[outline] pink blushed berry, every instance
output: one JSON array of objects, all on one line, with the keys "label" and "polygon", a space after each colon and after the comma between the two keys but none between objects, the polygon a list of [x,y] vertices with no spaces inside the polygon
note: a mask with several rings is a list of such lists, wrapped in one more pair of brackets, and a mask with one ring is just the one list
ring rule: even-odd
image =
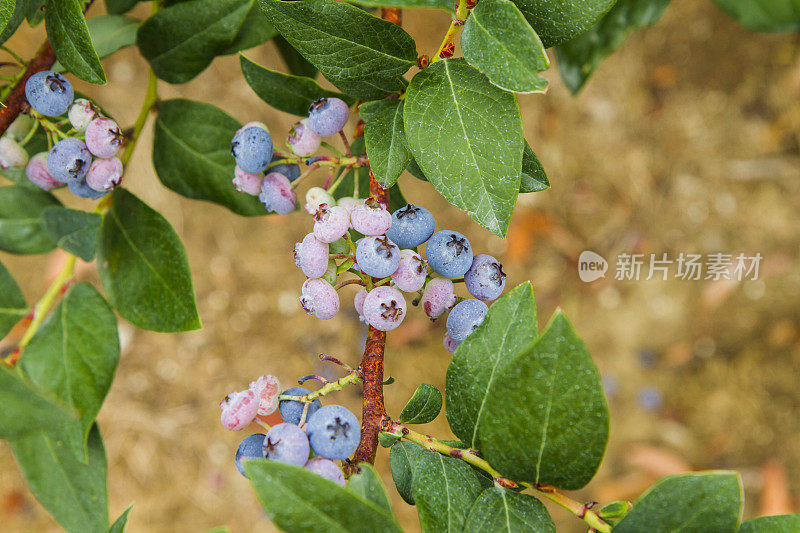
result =
[{"label": "pink blushed berry", "polygon": [[372,198],[368,198],[359,205],[354,207],[351,212],[351,224],[352,228],[361,233],[368,236],[382,235],[391,227],[392,221],[392,216],[378,201]]},{"label": "pink blushed berry", "polygon": [[88,186],[94,190],[99,192],[103,192],[111,190],[122,181],[123,166],[121,161],[115,157],[108,159],[95,159],[91,164],[85,178]]},{"label": "pink blushed berry", "polygon": [[337,205],[345,208],[350,216],[354,208],[359,205],[364,201],[353,197],[342,197],[337,200]]},{"label": "pink blushed berry", "polygon": [[297,201],[295,193],[288,179],[282,174],[276,172],[272,172],[266,175],[262,183],[259,195],[259,199],[268,211],[283,215],[287,215],[293,211],[296,205]]},{"label": "pink blushed berry", "polygon": [[319,148],[321,144],[321,137],[312,131],[308,126],[308,119],[303,119],[292,126],[287,142],[293,153],[301,157],[306,157],[316,152]]},{"label": "pink blushed berry", "polygon": [[412,250],[405,249],[400,251],[400,262],[398,268],[391,276],[395,284],[401,291],[408,292],[415,292],[422,288],[425,282],[428,271],[427,265],[420,255]]},{"label": "pink blushed berry", "polygon": [[96,118],[90,122],[85,131],[85,141],[87,149],[96,157],[108,159],[112,157],[118,152],[123,140],[123,136],[116,122],[108,118]]},{"label": "pink blushed berry", "polygon": [[94,105],[89,100],[81,98],[77,98],[70,106],[68,112],[68,119],[73,128],[78,132],[84,132],[92,120],[98,116],[98,112]]},{"label": "pink blushed berry", "polygon": [[341,486],[345,486],[345,478],[340,468],[332,461],[328,459],[320,457],[310,459],[305,465],[304,468],[324,478],[328,479]]},{"label": "pink blushed berry", "polygon": [[306,194],[306,200],[305,209],[309,214],[314,215],[322,204],[326,204],[331,207],[337,205],[337,203],[333,196],[324,189],[320,187],[311,187]]},{"label": "pink blushed berry", "polygon": [[238,192],[255,196],[260,193],[262,184],[264,178],[263,174],[247,173],[237,166],[234,168],[234,177],[232,181],[235,188]]},{"label": "pink blushed berry", "polygon": [[250,383],[249,390],[254,393],[259,402],[257,414],[264,416],[270,415],[278,408],[281,385],[277,377],[270,375],[263,375],[255,381]]},{"label": "pink blushed berry", "polygon": [[327,282],[321,279],[308,279],[302,285],[300,301],[301,305],[307,314],[314,316],[320,319],[325,320],[332,318],[337,314],[340,306],[339,296],[334,287]]},{"label": "pink blushed berry", "polygon": [[313,232],[317,239],[325,243],[330,243],[342,238],[350,227],[350,218],[347,210],[343,207],[337,206],[329,207],[328,204],[322,203],[314,216],[315,222]]},{"label": "pink blushed berry", "polygon": [[329,258],[329,245],[318,240],[313,233],[309,233],[304,238],[302,242],[295,246],[295,263],[302,269],[304,274],[309,278],[319,278],[323,276],[328,266]]},{"label": "pink blushed berry", "polygon": [[259,404],[255,394],[250,390],[245,391],[234,392],[226,396],[224,400],[220,403],[222,425],[227,429],[232,430],[240,430],[244,428],[252,422],[258,412]]},{"label": "pink blushed berry", "polygon": [[407,308],[405,300],[401,292],[392,287],[386,286],[381,286],[375,288],[368,293],[363,303],[363,313],[369,325],[381,331],[389,331],[398,327],[402,322],[405,317]]},{"label": "pink blushed berry", "polygon": [[454,291],[454,287],[451,280],[444,278],[433,278],[426,286],[420,302],[424,311],[431,319],[435,319],[439,317],[446,311],[457,304],[458,298]]},{"label": "pink blushed berry", "polygon": [[457,348],[461,343],[461,341],[457,341],[452,338],[449,333],[445,333],[443,340],[443,344],[445,349],[450,353],[454,353]]},{"label": "pink blushed berry", "polygon": [[33,156],[28,163],[25,170],[27,178],[33,183],[44,190],[50,190],[63,184],[57,180],[48,172],[46,163],[47,159],[47,152],[42,152]]},{"label": "pink blushed berry", "polygon": [[268,132],[268,128],[265,123],[257,121],[252,121],[245,124],[235,132],[234,137],[241,133],[243,131],[251,127],[258,127]]},{"label": "pink blushed berry", "polygon": [[354,298],[354,307],[359,316],[359,320],[365,323],[367,322],[363,312],[364,301],[368,293],[365,288],[361,288],[356,294]]}]

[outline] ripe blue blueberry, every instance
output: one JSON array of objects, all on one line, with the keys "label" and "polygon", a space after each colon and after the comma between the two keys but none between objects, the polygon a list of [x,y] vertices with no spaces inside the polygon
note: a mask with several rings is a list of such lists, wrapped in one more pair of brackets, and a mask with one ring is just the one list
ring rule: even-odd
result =
[{"label": "ripe blue blueberry", "polygon": [[25,92],[28,102],[35,111],[46,116],[58,116],[66,113],[73,100],[73,88],[69,81],[61,75],[50,70],[36,73],[27,80],[25,87]]},{"label": "ripe blue blueberry", "polygon": [[341,406],[335,405],[329,405],[318,410],[309,420],[306,430],[312,450],[319,456],[332,460],[340,460],[348,458],[357,449],[360,438],[360,428],[358,420],[350,411]]},{"label": "ripe blue blueberry", "polygon": [[78,180],[68,181],[67,187],[71,193],[78,197],[96,200],[106,195],[111,190],[98,191],[89,186],[85,177]]},{"label": "ripe blue blueberry", "polygon": [[390,276],[396,271],[399,265],[401,257],[399,248],[385,236],[373,236],[364,238],[359,240],[356,251],[356,261],[362,272],[374,277],[383,278]]},{"label": "ripe blue blueberry", "polygon": [[81,180],[85,176],[88,171],[92,161],[92,156],[83,141],[75,138],[66,138],[55,144],[48,154],[47,159],[47,170],[55,179],[63,183]]},{"label": "ripe blue blueberry", "polygon": [[236,164],[244,171],[250,173],[256,173],[264,171],[271,160],[273,153],[273,144],[270,134],[264,129],[258,126],[252,126],[243,130],[235,135],[231,143],[231,154],[236,160]]},{"label": "ripe blue blueberry", "polygon": [[327,98],[323,97],[312,103],[309,109],[308,126],[314,133],[322,137],[333,135],[341,131],[348,121],[349,115],[349,109],[346,103],[339,98],[331,97]]},{"label": "ripe blue blueberry", "polygon": [[484,302],[474,299],[467,299],[457,304],[450,312],[447,318],[447,332],[454,341],[460,342],[466,339],[483,321],[488,310],[487,306]]},{"label": "ripe blue blueberry", "polygon": [[272,427],[268,432],[263,442],[263,451],[266,458],[273,461],[300,466],[304,466],[308,460],[309,456],[309,440],[305,431],[296,425],[288,423],[283,423]]},{"label": "ripe blue blueberry", "polygon": [[306,464],[304,468],[324,478],[331,480],[339,485],[344,486],[345,482],[344,476],[340,468],[335,463],[328,459],[317,457],[309,460]]},{"label": "ripe blue blueberry", "polygon": [[473,251],[467,238],[459,232],[448,230],[444,230],[435,233],[426,244],[426,257],[429,265],[436,273],[448,278],[457,278],[463,276],[471,267],[473,260]]},{"label": "ripe blue blueberry", "polygon": [[[282,174],[291,182],[295,181],[301,174],[301,169],[297,164],[287,163],[282,163],[271,167],[270,168],[270,172],[276,172]],[[271,163],[281,159],[285,159],[284,157],[277,155],[272,156]]]},{"label": "ripe blue blueberry", "polygon": [[428,240],[434,232],[435,223],[434,218],[430,211],[422,207],[410,204],[397,210],[392,215],[392,226],[385,234],[401,248],[406,249],[413,248]]},{"label": "ripe blue blueberry", "polygon": [[465,285],[470,294],[476,298],[483,301],[492,301],[498,298],[502,293],[505,287],[506,281],[506,275],[501,264],[492,256],[485,254],[479,254],[474,257],[472,265],[468,271],[464,276]]},{"label": "ripe blue blueberry", "polygon": [[[302,402],[295,400],[281,400],[279,403],[279,412],[284,422],[299,425],[304,406]],[[282,395],[297,396],[304,396],[311,393],[309,389],[297,386],[283,391]],[[313,414],[323,406],[319,399],[314,399],[309,406],[306,421]]]},{"label": "ripe blue blueberry", "polygon": [[244,469],[244,462],[248,460],[261,459],[265,459],[264,449],[263,447],[266,435],[261,433],[257,433],[247,437],[240,442],[235,455],[235,465],[238,470],[243,476],[248,477]]}]

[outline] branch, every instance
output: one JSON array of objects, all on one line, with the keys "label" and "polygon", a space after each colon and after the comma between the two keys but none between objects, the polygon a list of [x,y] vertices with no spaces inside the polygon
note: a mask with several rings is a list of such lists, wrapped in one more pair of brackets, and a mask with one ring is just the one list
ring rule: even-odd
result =
[{"label": "branch", "polygon": [[15,120],[27,105],[25,93],[25,85],[28,79],[33,75],[39,72],[50,69],[56,60],[56,56],[49,42],[45,41],[31,60],[22,76],[13,87],[0,108],[0,135],[4,134],[13,121]]}]

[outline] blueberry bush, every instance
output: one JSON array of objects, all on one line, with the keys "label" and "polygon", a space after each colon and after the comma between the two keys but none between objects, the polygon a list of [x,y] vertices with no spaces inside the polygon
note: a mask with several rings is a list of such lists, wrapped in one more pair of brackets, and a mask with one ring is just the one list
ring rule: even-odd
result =
[{"label": "blueberry bush", "polygon": [[[600,378],[585,345],[561,310],[540,331],[532,283],[506,288],[506,273],[497,258],[473,249],[467,234],[436,226],[436,214],[402,195],[400,178],[425,180],[449,202],[492,233],[505,237],[518,195],[545,191],[550,185],[543,166],[524,137],[516,94],[546,93],[550,48],[565,84],[575,93],[631,32],[656,22],[669,0],[408,0],[161,0],[148,2],[152,14],[142,21],[128,14],[138,0],[105,0],[105,14],[85,18],[91,0],[1,0],[0,43],[4,43],[23,25],[45,25],[47,40],[28,55],[2,45],[0,171],[7,182],[0,189],[0,251],[28,256],[62,249],[69,258],[45,294],[31,305],[0,263],[0,336],[21,322],[23,332],[0,363],[0,437],[7,440],[32,493],[64,529],[71,532],[124,531],[130,508],[109,525],[105,451],[95,418],[112,384],[120,353],[116,314],[137,327],[163,333],[201,328],[187,257],[179,238],[164,217],[123,187],[125,171],[146,121],[156,115],[152,160],[161,184],[179,195],[220,205],[240,216],[309,216],[309,233],[293,246],[300,306],[319,320],[335,319],[346,293],[368,330],[362,361],[351,364],[321,352],[320,358],[341,369],[342,378],[300,377],[298,386],[282,387],[287,376],[264,375],[220,402],[222,427],[247,434],[231,455],[275,525],[287,531],[400,531],[385,488],[371,465],[381,447],[386,447],[396,490],[418,513],[422,531],[554,531],[554,524],[541,500],[550,500],[597,532],[686,531],[797,531],[800,517],[790,515],[742,521],[743,494],[739,474],[724,470],[665,477],[634,502],[576,502],[564,492],[584,487],[600,467],[609,434],[609,414]],[[240,54],[241,75],[264,103],[298,118],[278,132],[257,121],[243,124],[215,106],[185,99],[160,100],[159,84],[185,84],[220,56],[240,52],[274,40],[288,72],[267,69]],[[444,391],[422,382],[400,413],[386,413],[383,398],[386,335],[414,312],[447,322],[443,348],[452,353]],[[74,91],[70,77],[94,84],[107,83],[101,59],[129,45],[138,47],[149,75],[137,121],[121,128],[110,110]],[[800,31],[800,12],[796,0],[714,0],[726,12],[754,31]],[[402,16],[423,16],[426,9],[445,10],[453,16],[437,50],[422,53],[402,26]],[[350,385],[364,391],[361,417],[327,400]],[[438,416],[443,408],[455,440],[435,438],[418,429]],[[72,282],[77,261],[96,262],[102,286]],[[95,201],[90,211],[67,208],[60,201],[70,194]],[[283,423],[271,426],[265,420],[277,412]],[[320,74],[333,89],[322,88]]]}]

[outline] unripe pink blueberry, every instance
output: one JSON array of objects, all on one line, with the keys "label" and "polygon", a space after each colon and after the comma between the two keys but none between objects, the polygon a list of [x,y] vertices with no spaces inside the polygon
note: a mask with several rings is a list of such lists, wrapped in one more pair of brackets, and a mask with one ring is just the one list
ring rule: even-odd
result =
[{"label": "unripe pink blueberry", "polygon": [[313,233],[309,233],[304,237],[303,241],[295,246],[295,264],[299,266],[308,278],[320,278],[325,272],[327,268],[329,260],[329,245],[318,240]]},{"label": "unripe pink blueberry", "polygon": [[454,353],[457,348],[461,343],[461,341],[457,341],[452,338],[449,333],[445,333],[443,340],[443,344],[445,349],[450,353]]},{"label": "unripe pink blueberry", "polygon": [[333,318],[338,312],[340,304],[338,294],[332,285],[321,279],[308,279],[302,285],[300,301],[301,305],[307,314],[311,315],[323,320]]},{"label": "unripe pink blueberry", "polygon": [[0,140],[0,168],[4,170],[24,168],[28,162],[29,157],[27,151],[9,136],[3,136]]},{"label": "unripe pink blueberry", "polygon": [[368,293],[363,303],[363,313],[369,325],[381,331],[389,331],[398,327],[402,322],[405,317],[407,308],[405,300],[401,292],[392,287],[386,286],[381,286],[375,288]]},{"label": "unripe pink blueberry", "polygon": [[257,121],[252,121],[245,124],[235,132],[234,137],[243,131],[251,127],[258,127],[266,131],[269,131],[265,123]]},{"label": "unripe pink blueberry", "polygon": [[392,221],[391,213],[378,201],[371,197],[364,200],[361,204],[354,207],[351,211],[351,227],[362,234],[369,236],[382,235],[391,227]]},{"label": "unripe pink blueberry", "polygon": [[366,323],[366,318],[363,312],[364,301],[368,293],[365,288],[361,288],[354,297],[354,307],[359,316],[359,321]]},{"label": "unripe pink blueberry", "polygon": [[314,215],[322,204],[326,204],[331,207],[337,205],[337,201],[333,197],[333,196],[324,189],[320,187],[312,187],[307,191],[305,209],[309,214]]},{"label": "unripe pink blueberry", "polygon": [[424,311],[431,319],[435,319],[439,317],[458,302],[458,298],[454,291],[454,287],[451,279],[441,278],[434,278],[428,282],[420,302]]},{"label": "unripe pink blueberry", "polygon": [[25,170],[27,178],[33,183],[44,190],[49,190],[64,185],[53,177],[47,169],[46,163],[47,159],[47,152],[42,152],[33,156],[28,163]]},{"label": "unripe pink blueberry", "polygon": [[337,200],[337,205],[344,207],[348,212],[348,214],[352,214],[352,210],[357,206],[361,204],[362,200],[352,197],[342,197]]},{"label": "unripe pink blueberry", "polygon": [[329,207],[328,204],[322,203],[314,215],[315,221],[313,232],[320,242],[330,243],[342,238],[350,227],[350,218],[347,210],[343,207],[337,206]]},{"label": "unripe pink blueberry", "polygon": [[340,468],[331,460],[320,457],[310,459],[305,465],[304,468],[324,478],[328,479],[341,486],[345,486],[345,478]]},{"label": "unripe pink blueberry", "polygon": [[308,126],[308,119],[303,119],[292,126],[287,142],[293,153],[301,157],[306,157],[316,152],[319,148],[321,144],[321,137],[312,131]]},{"label": "unripe pink blueberry", "polygon": [[242,170],[240,167],[236,166],[234,170],[234,177],[232,181],[235,188],[238,192],[244,193],[255,196],[260,193],[264,178],[263,174],[248,173]]},{"label": "unripe pink blueberry", "polygon": [[68,119],[73,128],[78,132],[84,132],[92,120],[98,116],[98,111],[95,107],[88,99],[79,98],[74,100],[68,110]]},{"label": "unripe pink blueberry", "polygon": [[112,190],[117,185],[121,182],[123,171],[123,166],[120,160],[115,157],[108,159],[95,159],[91,164],[85,178],[88,186],[94,190],[101,192]]},{"label": "unripe pink blueberry", "polygon": [[295,208],[297,201],[296,195],[288,179],[282,174],[276,172],[272,172],[266,175],[262,183],[259,195],[259,199],[268,211],[283,215],[291,213]]},{"label": "unripe pink blueberry", "polygon": [[396,271],[391,276],[395,284],[401,291],[408,292],[415,292],[422,288],[425,282],[429,268],[420,255],[412,250],[407,249],[400,252],[400,262]]},{"label": "unripe pink blueberry", "polygon": [[258,411],[259,406],[259,402],[254,393],[250,390],[234,392],[226,396],[224,400],[220,403],[222,425],[229,430],[241,430],[251,423]]},{"label": "unripe pink blueberry", "polygon": [[277,377],[270,375],[262,375],[255,381],[250,383],[249,390],[253,392],[259,403],[257,414],[264,416],[270,415],[278,408],[281,385]]},{"label": "unripe pink blueberry", "polygon": [[95,156],[101,158],[111,158],[117,153],[122,143],[123,136],[116,122],[108,118],[103,117],[92,120],[86,128],[84,141],[88,150]]}]

